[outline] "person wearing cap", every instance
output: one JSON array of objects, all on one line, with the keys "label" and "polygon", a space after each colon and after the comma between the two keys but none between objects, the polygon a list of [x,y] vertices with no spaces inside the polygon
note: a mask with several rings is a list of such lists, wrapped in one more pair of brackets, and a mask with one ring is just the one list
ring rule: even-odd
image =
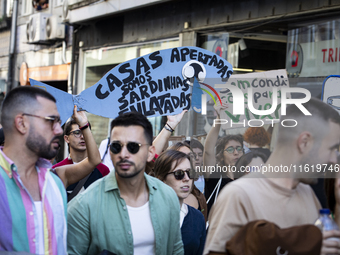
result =
[{"label": "person wearing cap", "polygon": [[[277,144],[266,164],[262,166],[262,173],[253,172],[227,185],[221,192],[209,216],[209,229],[203,254],[213,254],[217,252],[225,252],[226,243],[244,226],[249,222],[262,219],[273,223],[282,229],[306,224],[314,224],[318,216],[318,212],[321,206],[309,184],[316,183],[321,171],[300,171],[300,169],[311,169],[328,164],[336,164],[340,138],[340,116],[333,108],[317,99],[313,98],[303,105],[312,116],[306,116],[294,105],[288,105],[284,119],[294,120],[299,124],[293,127],[289,124],[279,127]],[[340,232],[335,230],[323,233],[322,254],[340,254],[340,243],[327,239],[331,237],[340,237]],[[272,171],[274,167],[285,170]]]}]

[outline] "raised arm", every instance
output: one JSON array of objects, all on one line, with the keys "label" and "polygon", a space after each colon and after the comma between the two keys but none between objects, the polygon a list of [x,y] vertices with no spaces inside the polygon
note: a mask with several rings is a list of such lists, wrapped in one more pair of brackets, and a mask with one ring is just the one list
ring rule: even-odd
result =
[{"label": "raised arm", "polygon": [[[58,175],[63,182],[66,187],[79,181],[84,178],[91,173],[98,164],[100,164],[101,160],[99,151],[93,136],[91,132],[90,127],[82,130],[86,146],[88,157],[83,160],[77,164],[66,165],[55,168],[55,170]],[[88,122],[85,112],[81,111],[77,112],[77,108],[78,107],[74,106],[74,112],[73,117],[79,126],[80,127],[84,127]]]},{"label": "raised arm", "polygon": [[184,114],[188,111],[186,109],[179,114],[170,116],[167,116],[167,124],[169,124],[165,126],[154,140],[152,145],[154,146],[156,150],[155,152],[158,156],[160,154],[167,143],[170,136],[171,136],[172,132],[166,129],[166,127],[171,130],[171,127],[174,131],[175,129],[182,119]]},{"label": "raised arm", "polygon": [[[205,141],[203,157],[203,166],[215,166],[216,162],[216,156],[214,151],[220,129],[221,124],[215,124],[215,126],[213,125],[208,134]],[[215,112],[216,110],[217,115],[216,119],[220,119],[220,112],[225,109],[228,108],[228,105],[223,103],[221,106],[218,102],[214,105]],[[207,171],[203,174],[205,178],[209,178],[210,173],[211,172]]]}]

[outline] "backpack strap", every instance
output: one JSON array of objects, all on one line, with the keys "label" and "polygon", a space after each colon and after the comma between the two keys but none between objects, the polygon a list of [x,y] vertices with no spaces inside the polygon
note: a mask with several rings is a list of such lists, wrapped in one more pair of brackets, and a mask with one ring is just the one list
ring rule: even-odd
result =
[{"label": "backpack strap", "polygon": [[78,182],[78,183],[71,193],[68,196],[68,202],[72,200],[79,192],[84,185],[85,183],[88,179],[92,172],[90,174]]}]

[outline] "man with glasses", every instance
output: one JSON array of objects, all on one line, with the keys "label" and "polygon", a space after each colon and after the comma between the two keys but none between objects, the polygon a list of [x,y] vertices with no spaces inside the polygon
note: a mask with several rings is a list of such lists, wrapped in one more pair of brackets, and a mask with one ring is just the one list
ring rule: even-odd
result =
[{"label": "man with glasses", "polygon": [[68,254],[98,254],[104,249],[116,254],[183,254],[183,247],[180,229],[180,207],[178,198],[173,189],[155,178],[145,174],[146,163],[151,161],[155,154],[155,149],[152,145],[152,125],[141,113],[131,112],[119,116],[113,120],[110,143],[110,154],[115,170],[105,177],[92,184],[89,188],[70,202],[68,210]]},{"label": "man with glasses", "polygon": [[[60,162],[54,165],[53,168],[65,165],[76,164],[87,158],[87,151],[84,137],[82,133],[82,129],[91,128],[89,123],[84,127],[80,127],[72,117],[68,122],[65,123],[64,130],[64,139],[68,145],[69,156]],[[67,187],[67,191],[68,201],[72,200],[75,196],[83,191],[91,185],[92,183],[106,175],[110,172],[108,168],[104,164],[100,163],[91,173],[84,178],[78,182],[71,185]]]},{"label": "man with glasses", "polygon": [[61,180],[49,171],[50,163],[47,159],[55,157],[59,148],[59,137],[62,133],[61,123],[54,97],[42,89],[26,86],[15,88],[8,93],[2,104],[1,117],[1,122],[6,139],[4,147],[0,149],[0,192],[1,196],[0,203],[0,250],[28,252],[34,254],[67,254],[66,249],[66,196],[65,189]]},{"label": "man with glasses", "polygon": [[[204,254],[213,254],[225,252],[226,243],[245,225],[250,222],[263,219],[276,224],[279,228],[287,228],[295,226],[314,223],[318,217],[318,212],[321,206],[309,184],[316,183],[318,179],[324,172],[327,164],[337,164],[337,158],[340,141],[340,115],[333,108],[317,99],[313,98],[302,105],[312,116],[306,116],[294,105],[289,105],[286,109],[286,115],[281,117],[287,120],[286,126],[279,126],[277,142],[273,152],[261,169],[262,172],[253,172],[227,185],[221,192],[209,216],[209,230],[205,247]],[[328,238],[333,237],[340,238],[340,231],[332,230],[323,233],[323,238],[321,254],[340,254],[340,243]],[[294,249],[288,252],[295,253]]]}]

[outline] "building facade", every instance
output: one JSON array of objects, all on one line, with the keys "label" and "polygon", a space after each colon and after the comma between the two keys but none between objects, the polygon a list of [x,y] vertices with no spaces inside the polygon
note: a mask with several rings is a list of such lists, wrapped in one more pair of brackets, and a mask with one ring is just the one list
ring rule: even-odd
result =
[{"label": "building facade", "polygon": [[[230,1],[220,0],[211,1],[195,0],[142,0],[138,1],[124,0],[50,0],[48,8],[40,10],[35,9],[28,0],[21,0],[19,7],[20,13],[18,17],[16,58],[15,65],[15,81],[17,85],[20,80],[20,68],[23,63],[27,63],[28,76],[35,74],[37,79],[76,94],[93,85],[107,72],[120,63],[158,50],[180,46],[198,46],[209,50],[225,58],[233,65],[234,73],[254,72],[279,69],[286,69],[291,87],[297,86],[309,89],[314,97],[320,97],[322,89],[322,81],[329,75],[338,73],[340,60],[339,25],[340,0],[299,1],[285,0],[234,0]],[[31,18],[44,15],[56,17],[54,22],[64,26],[64,39],[56,38],[52,40],[43,40],[44,44],[31,38],[35,30],[31,26]],[[200,136],[206,133],[206,124],[211,125],[212,119],[190,111],[174,134],[189,136]],[[98,145],[107,136],[109,120],[96,116],[89,116]],[[41,79],[43,73],[48,71],[40,67],[68,65],[68,76],[56,81],[50,77]],[[160,117],[152,119],[155,136],[163,126],[165,120]]]}]

